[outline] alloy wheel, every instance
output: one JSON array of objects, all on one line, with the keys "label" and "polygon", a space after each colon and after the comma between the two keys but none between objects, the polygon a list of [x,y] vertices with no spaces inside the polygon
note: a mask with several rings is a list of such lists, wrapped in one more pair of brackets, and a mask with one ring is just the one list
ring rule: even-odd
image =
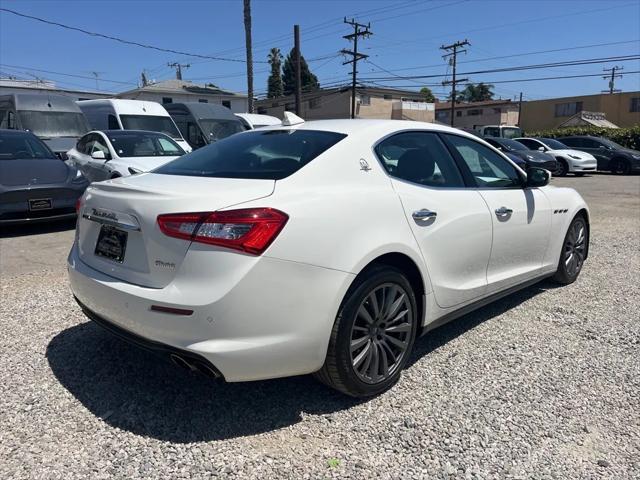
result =
[{"label": "alloy wheel", "polygon": [[581,269],[584,261],[586,250],[586,227],[583,221],[575,221],[571,227],[566,240],[564,248],[564,258],[566,273],[572,277],[577,276]]},{"label": "alloy wheel", "polygon": [[385,283],[375,287],[363,300],[357,310],[355,319],[351,330],[350,345],[350,351],[352,367],[358,378],[365,383],[374,384],[381,382],[393,375],[402,364],[409,348],[415,317],[412,306],[407,293],[403,287],[395,283]]}]

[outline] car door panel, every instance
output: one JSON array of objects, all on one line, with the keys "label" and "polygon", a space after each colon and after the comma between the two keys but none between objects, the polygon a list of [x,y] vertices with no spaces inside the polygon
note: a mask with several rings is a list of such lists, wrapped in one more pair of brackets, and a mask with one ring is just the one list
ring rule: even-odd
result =
[{"label": "car door panel", "polygon": [[[487,271],[488,293],[493,293],[523,282],[538,275],[541,269],[550,234],[552,213],[549,199],[538,189],[521,189],[489,190],[479,190],[491,213],[493,226],[493,239],[492,252]],[[509,214],[498,213],[502,207],[513,211]]]},{"label": "car door panel", "polygon": [[[393,178],[392,183],[399,195],[407,218],[429,271],[436,302],[443,309],[471,301],[484,295],[487,288],[486,272],[491,251],[492,225],[490,214],[484,201],[478,192],[464,189],[431,189]],[[435,218],[423,220],[415,220],[412,213],[427,209],[438,214]]]},{"label": "car door panel", "polygon": [[436,133],[415,131],[401,133],[384,140],[376,148],[376,152],[392,179],[392,185],[399,196],[407,219],[428,269],[436,303],[443,308],[451,307],[471,301],[483,295],[486,289],[486,270],[491,250],[492,225],[490,215],[485,203],[478,192],[466,189],[460,170],[441,138]]},{"label": "car door panel", "polygon": [[514,166],[498,153],[475,140],[457,135],[447,134],[445,138],[461,164],[474,183],[473,190],[479,194],[485,202],[492,221],[492,247],[487,269],[487,294],[500,291],[523,282],[538,275],[541,270],[550,232],[552,213],[550,203],[546,196],[537,188],[525,188],[524,180]]}]

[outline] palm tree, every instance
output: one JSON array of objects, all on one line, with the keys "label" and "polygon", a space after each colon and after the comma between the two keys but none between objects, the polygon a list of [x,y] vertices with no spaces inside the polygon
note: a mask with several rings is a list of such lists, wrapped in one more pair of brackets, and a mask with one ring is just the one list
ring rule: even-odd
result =
[{"label": "palm tree", "polygon": [[248,102],[247,107],[249,113],[253,113],[253,75],[252,52],[251,22],[251,11],[250,0],[244,0],[244,17],[245,39],[246,51],[247,73],[247,80]]},{"label": "palm tree", "polygon": [[281,70],[282,70],[282,62],[283,56],[281,53],[279,48],[271,48],[270,52],[268,55],[268,62],[271,67],[271,72],[268,78],[268,89],[267,98],[276,98],[283,95],[283,82]]},{"label": "palm tree", "polygon": [[460,94],[461,100],[467,102],[477,102],[481,101],[492,100],[495,93],[492,91],[493,85],[487,84],[481,82],[477,84],[468,84],[465,88]]}]

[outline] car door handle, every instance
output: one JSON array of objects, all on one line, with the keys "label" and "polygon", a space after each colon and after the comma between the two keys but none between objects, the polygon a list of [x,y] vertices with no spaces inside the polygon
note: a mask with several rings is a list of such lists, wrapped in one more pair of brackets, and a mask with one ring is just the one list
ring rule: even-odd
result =
[{"label": "car door handle", "polygon": [[513,210],[503,206],[495,210],[496,215],[501,217],[511,215],[513,212]]},{"label": "car door handle", "polygon": [[424,208],[423,209],[416,211],[412,212],[412,217],[416,220],[423,220],[431,218],[435,218],[437,216],[437,212],[428,210],[429,209]]}]

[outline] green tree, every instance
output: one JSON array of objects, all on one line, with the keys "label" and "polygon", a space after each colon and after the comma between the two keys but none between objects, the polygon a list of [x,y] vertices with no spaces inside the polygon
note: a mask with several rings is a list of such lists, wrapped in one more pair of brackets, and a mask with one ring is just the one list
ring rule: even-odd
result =
[{"label": "green tree", "polygon": [[[295,85],[296,81],[295,68],[295,52],[293,48],[285,59],[283,67],[283,87],[284,95],[290,95],[295,93]],[[303,56],[301,54],[301,88],[303,92],[313,91],[320,88],[319,82],[316,76],[310,72],[309,68]]]},{"label": "green tree", "polygon": [[268,78],[268,85],[267,98],[275,98],[283,96],[283,82],[281,70],[282,70],[282,61],[283,57],[279,48],[272,48],[268,56],[268,62],[271,67],[271,72]]},{"label": "green tree", "polygon": [[495,93],[491,90],[495,87],[490,84],[485,84],[481,82],[477,84],[469,83],[461,92],[457,92],[457,101],[466,102],[475,102],[492,100]]},{"label": "green tree", "polygon": [[426,87],[420,88],[420,92],[423,96],[426,102],[433,103],[436,99],[430,88]]}]

